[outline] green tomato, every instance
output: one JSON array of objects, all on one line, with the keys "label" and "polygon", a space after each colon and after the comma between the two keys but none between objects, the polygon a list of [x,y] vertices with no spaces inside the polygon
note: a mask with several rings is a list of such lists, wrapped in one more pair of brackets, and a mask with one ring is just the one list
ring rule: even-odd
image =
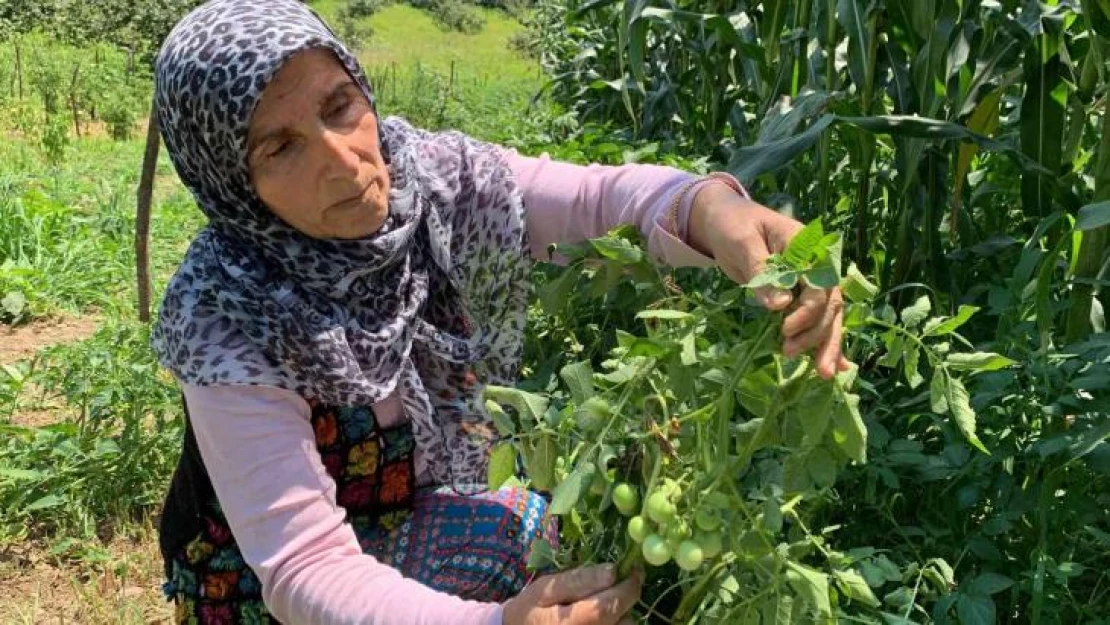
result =
[{"label": "green tomato", "polygon": [[635,516],[628,520],[627,531],[629,535],[636,543],[643,543],[649,532],[648,524],[642,516]]},{"label": "green tomato", "polygon": [[681,493],[681,489],[679,483],[675,480],[671,478],[664,478],[664,482],[662,486],[659,487],[659,490],[665,493],[668,498],[677,498]]},{"label": "green tomato", "polygon": [[709,509],[703,507],[698,510],[695,515],[695,523],[698,528],[708,532],[712,532],[718,530],[722,523],[721,517],[717,511]]},{"label": "green tomato", "polygon": [[595,396],[588,399],[580,405],[576,411],[576,421],[579,427],[586,432],[595,432],[601,429],[609,419],[610,415],[610,407],[608,402],[602,397]]},{"label": "green tomato", "polygon": [[608,483],[603,472],[595,471],[590,486],[590,493],[597,495],[603,495],[608,487]]},{"label": "green tomato", "polygon": [[646,501],[646,510],[649,517],[658,524],[666,524],[674,517],[676,510],[674,504],[669,501],[667,495],[663,492],[658,490],[649,495]]},{"label": "green tomato", "polygon": [[691,536],[691,530],[688,523],[682,519],[678,519],[668,525],[666,535],[669,542],[674,543],[680,543]]},{"label": "green tomato", "polygon": [[619,483],[614,487],[612,495],[613,502],[620,513],[626,516],[630,516],[634,514],[639,505],[639,497],[636,489],[626,483]]},{"label": "green tomato", "polygon": [[642,553],[645,561],[654,566],[661,566],[667,563],[672,557],[672,551],[666,540],[656,534],[650,534],[644,540],[642,544]]},{"label": "green tomato", "polygon": [[712,559],[719,555],[723,549],[722,533],[718,532],[707,532],[699,530],[695,534],[694,541],[701,546],[703,554],[706,559]]},{"label": "green tomato", "polygon": [[693,541],[688,540],[682,542],[675,555],[675,560],[679,567],[686,571],[693,571],[700,567],[704,560],[704,553],[702,547]]}]

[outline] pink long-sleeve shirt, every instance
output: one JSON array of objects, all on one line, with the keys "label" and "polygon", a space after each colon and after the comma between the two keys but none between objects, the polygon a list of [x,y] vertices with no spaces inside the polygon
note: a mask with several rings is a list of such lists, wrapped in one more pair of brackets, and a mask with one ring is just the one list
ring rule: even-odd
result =
[{"label": "pink long-sleeve shirt", "polygon": [[[244,386],[199,386],[182,384],[202,460],[244,558],[261,580],[265,605],[278,620],[288,623],[403,625],[501,625],[501,604],[467,601],[426,587],[363,552],[336,499],[336,486],[318,455],[307,402],[291,391],[274,387]],[[649,253],[671,266],[709,266],[713,261],[682,242],[683,232],[672,233],[665,227],[671,203],[692,175],[673,168],[648,165],[582,167],[541,158],[528,158],[509,150],[505,154],[522,190],[533,257],[546,260],[548,246],[599,236],[621,224],[637,224],[648,242]],[[398,399],[391,397],[374,406],[375,415],[385,427],[405,418]],[[703,183],[697,183],[681,200],[678,223],[683,230],[693,199]],[[419,476],[424,462],[417,452],[416,469]]]}]

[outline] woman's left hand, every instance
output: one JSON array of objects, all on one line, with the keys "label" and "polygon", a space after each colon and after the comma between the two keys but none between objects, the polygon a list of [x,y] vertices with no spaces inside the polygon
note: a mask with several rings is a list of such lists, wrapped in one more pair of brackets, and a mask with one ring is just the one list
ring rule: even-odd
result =
[{"label": "woman's left hand", "polygon": [[[714,258],[719,267],[730,277],[743,285],[762,272],[769,256],[783,251],[795,234],[804,227],[801,223],[743,197],[725,184],[709,184],[699,191],[691,208],[688,225],[688,241],[695,249]],[[851,366],[841,352],[843,329],[843,299],[839,288],[825,289],[804,286],[797,298],[789,291],[765,287],[756,289],[756,298],[769,310],[790,310],[783,323],[784,353],[790,358],[814,349],[818,374],[827,379]]]}]

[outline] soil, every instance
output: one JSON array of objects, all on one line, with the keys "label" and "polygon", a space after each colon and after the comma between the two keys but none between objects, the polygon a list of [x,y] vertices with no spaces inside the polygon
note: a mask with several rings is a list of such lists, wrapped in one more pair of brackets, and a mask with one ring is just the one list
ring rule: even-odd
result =
[{"label": "soil", "polygon": [[71,550],[67,557],[57,555],[58,548],[51,549],[45,544],[14,544],[0,547],[0,603],[0,623],[27,624],[50,623],[146,625],[172,623],[173,607],[163,599],[161,591],[162,573],[156,535],[151,526],[129,537],[116,537],[106,544]]},{"label": "soil", "polygon": [[35,320],[30,323],[13,327],[0,324],[0,364],[10,364],[30,358],[38,351],[49,346],[85,339],[93,335],[101,320],[95,316],[82,316]]}]

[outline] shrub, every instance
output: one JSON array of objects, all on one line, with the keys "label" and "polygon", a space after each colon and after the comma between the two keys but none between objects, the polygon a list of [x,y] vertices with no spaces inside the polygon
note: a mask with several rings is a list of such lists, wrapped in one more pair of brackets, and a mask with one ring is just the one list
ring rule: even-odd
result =
[{"label": "shrub", "polygon": [[477,10],[464,4],[461,0],[434,0],[431,4],[430,8],[434,18],[439,25],[446,30],[452,30],[468,34],[474,34],[481,31],[485,25],[485,19]]}]

